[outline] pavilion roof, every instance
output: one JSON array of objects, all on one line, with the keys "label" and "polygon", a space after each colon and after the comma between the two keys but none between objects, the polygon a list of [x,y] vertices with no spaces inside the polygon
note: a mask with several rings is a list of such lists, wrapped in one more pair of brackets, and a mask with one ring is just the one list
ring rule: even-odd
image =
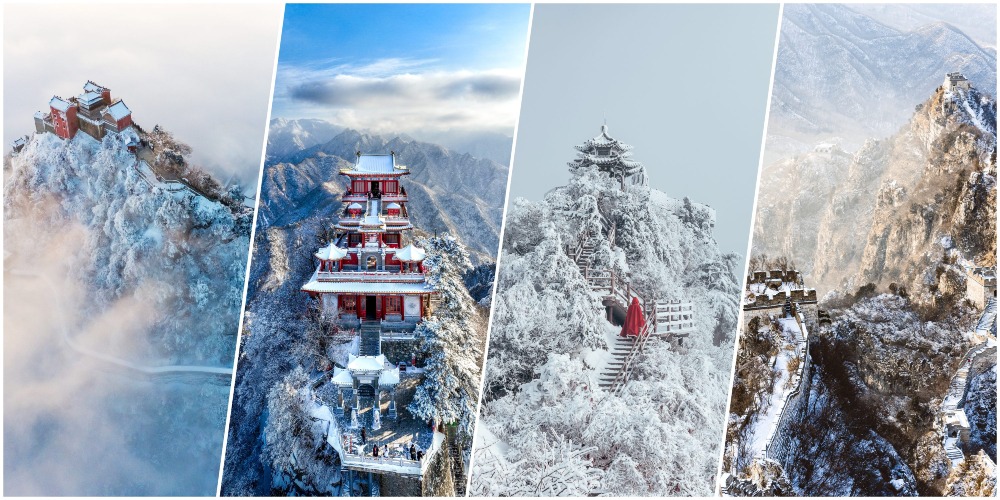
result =
[{"label": "pavilion roof", "polygon": [[396,259],[406,262],[419,262],[425,260],[426,254],[424,250],[415,246],[412,243],[401,249],[396,251],[395,255]]},{"label": "pavilion roof", "polygon": [[314,255],[317,259],[323,260],[336,261],[345,258],[348,254],[348,250],[338,247],[335,243],[331,242],[331,243],[317,251]]}]

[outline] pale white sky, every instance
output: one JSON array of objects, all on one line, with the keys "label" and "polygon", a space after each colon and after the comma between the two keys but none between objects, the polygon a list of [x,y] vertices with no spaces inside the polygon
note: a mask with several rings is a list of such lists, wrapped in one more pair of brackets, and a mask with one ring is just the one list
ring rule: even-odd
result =
[{"label": "pale white sky", "polygon": [[573,147],[599,134],[605,117],[612,137],[634,146],[634,159],[644,163],[650,186],[678,199],[688,196],[692,201],[708,204],[717,210],[716,239],[724,252],[746,253],[778,18],[778,5],[606,4],[540,4],[535,6],[510,190],[510,196],[538,200],[553,187],[566,184],[570,176],[566,163],[576,157]]},{"label": "pale white sky", "polygon": [[67,97],[79,94],[88,78],[111,89],[113,98],[121,97],[132,110],[135,121],[149,130],[157,123],[194,148],[193,161],[208,168],[224,180],[234,173],[250,191],[254,190],[258,176],[278,35],[282,20],[281,4],[173,5],[69,5],[4,5],[3,64],[3,129],[4,151],[9,151],[12,139],[34,131],[32,113],[45,109],[53,93]]}]

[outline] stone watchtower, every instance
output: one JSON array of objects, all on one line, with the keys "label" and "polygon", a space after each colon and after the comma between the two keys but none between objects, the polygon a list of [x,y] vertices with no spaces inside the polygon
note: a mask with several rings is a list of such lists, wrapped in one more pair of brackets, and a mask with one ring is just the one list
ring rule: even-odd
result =
[{"label": "stone watchtower", "polygon": [[971,85],[968,79],[960,72],[952,72],[947,74],[944,80],[943,86],[945,90],[951,90],[957,88],[967,91],[970,89]]}]

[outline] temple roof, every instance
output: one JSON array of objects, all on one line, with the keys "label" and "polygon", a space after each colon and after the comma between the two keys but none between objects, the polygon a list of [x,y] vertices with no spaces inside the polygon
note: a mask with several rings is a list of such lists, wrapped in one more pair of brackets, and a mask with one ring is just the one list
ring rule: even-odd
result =
[{"label": "temple roof", "polygon": [[324,260],[336,261],[345,258],[348,254],[348,250],[340,248],[332,242],[330,244],[318,250],[314,255],[317,259]]},{"label": "temple roof", "polygon": [[350,360],[347,366],[347,369],[353,371],[379,371],[385,368],[385,355],[371,356],[358,356],[350,355]]},{"label": "temple roof", "polygon": [[120,100],[108,107],[105,112],[111,115],[114,120],[120,120],[131,114],[130,110],[125,104],[123,100]]},{"label": "temple roof", "polygon": [[344,386],[353,386],[353,378],[349,370],[334,367],[334,376],[331,378],[331,382],[337,385]]},{"label": "temple roof", "polygon": [[611,137],[608,133],[608,128],[606,124],[602,126],[600,134],[580,145],[574,146],[577,151],[577,158],[567,163],[573,170],[591,166],[596,166],[599,170],[609,173],[614,177],[623,176],[627,178],[643,172],[643,164],[631,159],[632,146],[621,142]]},{"label": "temple roof", "polygon": [[100,92],[108,89],[90,80],[89,79],[83,87],[84,92]]},{"label": "temple roof", "polygon": [[395,164],[395,158],[393,154],[360,154],[355,164],[349,167],[344,167],[340,169],[340,174],[353,175],[399,175],[408,174],[409,172],[406,166]]},{"label": "temple roof", "polygon": [[49,103],[50,107],[59,111],[65,112],[71,107],[70,103],[57,96],[53,96]]},{"label": "temple roof", "polygon": [[88,91],[78,96],[78,100],[82,103],[89,105],[100,102],[103,97],[99,92]]},{"label": "temple roof", "polygon": [[611,147],[615,152],[622,153],[629,151],[634,147],[619,141],[611,137],[608,133],[608,128],[605,123],[601,129],[601,133],[595,137],[586,141],[583,144],[575,146],[576,149],[583,152],[592,152],[598,147]]},{"label": "temple roof", "polygon": [[398,260],[406,262],[419,262],[425,259],[426,254],[424,250],[411,244],[395,252],[395,256]]},{"label": "temple roof", "polygon": [[[408,295],[430,294],[435,292],[434,288],[425,281],[413,282],[380,281],[376,282],[354,281],[319,281],[317,270],[302,288],[303,291],[318,293],[370,294],[401,295]],[[364,276],[359,276],[358,280],[363,280]]]}]

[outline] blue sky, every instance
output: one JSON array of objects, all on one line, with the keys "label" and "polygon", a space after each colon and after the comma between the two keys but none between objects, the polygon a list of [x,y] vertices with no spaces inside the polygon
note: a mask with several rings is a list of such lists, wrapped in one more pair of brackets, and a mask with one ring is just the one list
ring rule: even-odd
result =
[{"label": "blue sky", "polygon": [[301,4],[286,6],[272,116],[287,118],[322,118],[340,125],[383,132],[412,133],[419,129],[432,132],[485,131],[511,133],[517,114],[517,95],[522,75],[529,9],[528,4],[500,4],[478,5],[452,4],[413,5],[391,4]]}]

